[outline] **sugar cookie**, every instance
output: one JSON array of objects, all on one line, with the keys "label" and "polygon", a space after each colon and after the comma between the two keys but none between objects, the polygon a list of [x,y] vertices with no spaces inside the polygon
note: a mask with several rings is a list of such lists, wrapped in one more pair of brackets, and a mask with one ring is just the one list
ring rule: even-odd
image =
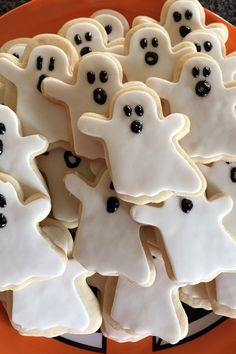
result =
[{"label": "sugar cookie", "polygon": [[154,276],[151,256],[148,250],[145,242],[140,240],[140,225],[132,220],[129,213],[131,205],[118,199],[109,175],[108,171],[105,171],[98,179],[95,186],[87,184],[79,175],[73,174],[68,174],[65,178],[65,182],[67,190],[82,202],[79,213],[79,225],[76,234],[73,256],[89,270],[98,272],[103,275],[116,275],[121,274],[138,283],[145,286],[152,282]]},{"label": "sugar cookie", "polygon": [[189,116],[191,129],[188,135],[181,140],[181,145],[191,157],[202,163],[207,163],[225,158],[228,162],[236,159],[236,141],[235,137],[236,131],[236,114],[234,107],[236,104],[236,82],[224,84],[222,76],[222,72],[218,63],[212,58],[204,54],[197,54],[193,55],[187,55],[182,58],[176,71],[176,82],[171,82],[156,78],[148,78],[147,85],[156,91],[161,97],[169,102],[171,113],[180,112]]},{"label": "sugar cookie", "polygon": [[62,80],[67,81],[72,78],[72,70],[78,58],[77,54],[73,47],[69,42],[57,35],[49,34],[43,34],[35,37],[30,40],[25,50],[22,63],[14,56],[7,54],[0,54],[0,74],[16,86],[17,94],[17,102],[16,111],[22,123],[23,131],[23,135],[29,135],[37,133],[46,137],[50,143],[57,141],[70,141],[66,112],[65,108],[50,101],[42,95],[41,90],[42,81],[48,76],[52,76]]},{"label": "sugar cookie", "polygon": [[205,283],[198,283],[200,284],[192,285],[188,285],[180,289],[180,297],[181,301],[185,303],[194,308],[203,308],[206,310],[212,310],[211,302],[210,301],[206,287]]},{"label": "sugar cookie", "polygon": [[[158,227],[161,233],[167,257],[170,263],[174,278],[180,282],[191,284],[196,284],[202,281],[209,281],[214,278],[223,271],[235,271],[236,267],[236,242],[225,229],[222,224],[222,218],[231,211],[233,204],[231,197],[222,194],[218,194],[208,200],[205,196],[194,197],[190,200],[182,197],[173,197],[168,199],[161,208],[150,206],[135,206],[131,208],[131,216],[138,222]],[[168,222],[171,218],[172,222]]]},{"label": "sugar cookie", "polygon": [[82,115],[78,122],[79,129],[84,133],[94,137],[103,139],[106,150],[106,162],[109,167],[116,192],[124,200],[140,204],[151,202],[160,202],[175,194],[195,195],[201,193],[205,187],[205,183],[198,169],[179,146],[178,141],[188,132],[189,126],[187,118],[180,114],[175,114],[163,119],[160,101],[153,91],[144,86],[122,89],[116,94],[112,103],[110,119],[90,113]]}]

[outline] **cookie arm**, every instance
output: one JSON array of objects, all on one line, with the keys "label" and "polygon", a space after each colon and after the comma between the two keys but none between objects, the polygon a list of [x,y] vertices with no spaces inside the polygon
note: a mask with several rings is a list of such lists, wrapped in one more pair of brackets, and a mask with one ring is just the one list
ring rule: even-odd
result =
[{"label": "cookie arm", "polygon": [[133,206],[130,211],[131,217],[137,222],[141,224],[148,225],[157,226],[155,221],[157,217],[157,208],[155,207],[143,205],[141,206]]},{"label": "cookie arm", "polygon": [[56,100],[67,103],[66,100],[67,95],[68,97],[68,92],[71,87],[72,86],[62,81],[55,78],[50,77],[43,80],[42,85],[42,91],[44,95]]},{"label": "cookie arm", "polygon": [[31,153],[35,156],[37,156],[44,153],[47,149],[48,148],[48,144],[47,140],[43,136],[37,135],[31,135],[22,138],[23,143],[29,146],[29,149]]},{"label": "cookie arm", "polygon": [[4,56],[4,57],[0,55],[0,75],[4,77],[6,79],[15,84],[17,84],[17,81],[22,77],[24,70],[8,58]]},{"label": "cookie arm", "polygon": [[92,187],[85,182],[78,174],[74,173],[69,173],[64,177],[64,181],[66,189],[75,197],[81,201],[83,202],[91,191]]},{"label": "cookie arm", "polygon": [[218,23],[213,23],[215,24],[211,24],[207,26],[207,29],[212,31],[216,33],[223,41],[225,43],[227,41],[228,37],[229,34],[228,29],[224,24]]},{"label": "cookie arm", "polygon": [[169,100],[170,97],[172,92],[173,86],[173,84],[172,83],[168,81],[163,79],[157,78],[151,77],[153,78],[149,78],[146,82],[147,87],[148,86],[156,92],[160,97],[164,99]]},{"label": "cookie arm", "polygon": [[110,121],[101,116],[95,114],[95,115],[91,113],[86,113],[81,116],[78,121],[78,127],[81,132],[85,134],[93,137],[102,138],[105,136],[106,128],[107,128]]},{"label": "cookie arm", "polygon": [[45,219],[47,217],[51,210],[51,203],[49,198],[47,197],[42,196],[40,193],[38,193],[27,199],[25,206],[27,208],[28,208],[30,214],[35,221],[36,223],[41,221]]},{"label": "cookie arm", "polygon": [[178,135],[178,140],[180,139],[188,133],[190,128],[190,123],[188,118],[182,114],[178,113],[174,113],[172,114],[171,114],[164,119],[162,120],[162,124],[167,128],[169,132],[169,136],[172,138],[177,135]]}]

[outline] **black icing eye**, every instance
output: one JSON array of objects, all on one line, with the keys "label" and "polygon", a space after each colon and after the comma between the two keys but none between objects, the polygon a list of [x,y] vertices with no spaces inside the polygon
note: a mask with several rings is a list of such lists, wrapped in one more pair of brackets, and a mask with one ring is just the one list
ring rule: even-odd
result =
[{"label": "black icing eye", "polygon": [[148,43],[146,38],[142,38],[140,41],[140,44],[141,48],[145,49],[147,47]]},{"label": "black icing eye", "polygon": [[137,134],[141,133],[143,128],[143,124],[139,121],[137,120],[135,120],[131,123],[130,128],[132,132]]},{"label": "black icing eye", "polygon": [[36,64],[37,70],[42,70],[43,64],[43,57],[39,56],[37,58],[37,63]]},{"label": "black icing eye", "polygon": [[101,82],[104,83],[108,81],[108,75],[107,71],[104,71],[104,70],[100,72],[100,76],[99,77]]},{"label": "black icing eye", "polygon": [[6,131],[6,128],[4,123],[0,123],[0,135],[4,135]]},{"label": "black icing eye", "polygon": [[114,187],[113,182],[111,182],[109,188],[112,190],[114,190]]},{"label": "black icing eye", "polygon": [[108,24],[109,25],[107,25],[104,27],[107,34],[109,35],[112,31],[112,26]]},{"label": "black icing eye", "polygon": [[123,110],[126,116],[129,117],[132,115],[132,110],[131,106],[127,105],[123,107]]},{"label": "black icing eye", "polygon": [[114,213],[118,209],[120,204],[118,199],[116,197],[112,196],[107,199],[107,207],[106,209],[108,213]]},{"label": "black icing eye", "polygon": [[232,163],[230,162],[224,162],[229,165],[230,164]]},{"label": "black icing eye", "polygon": [[87,73],[87,81],[90,83],[88,84],[93,84],[95,81],[95,76],[94,72],[90,71],[88,72]]},{"label": "black icing eye", "polygon": [[188,20],[191,20],[193,15],[191,11],[190,10],[186,10],[185,14],[185,18]]},{"label": "black icing eye", "polygon": [[2,214],[0,214],[0,228],[2,228],[6,226],[7,225],[7,221],[6,217]]},{"label": "black icing eye", "polygon": [[203,45],[204,45],[204,48],[206,52],[207,52],[211,51],[213,46],[211,42],[209,41],[205,41]]},{"label": "black icing eye", "polygon": [[199,68],[195,66],[192,70],[192,75],[196,78],[198,78],[200,74],[200,69]]},{"label": "black icing eye", "polygon": [[181,204],[181,208],[184,213],[188,213],[192,210],[193,206],[193,204],[191,200],[187,199],[182,199]]},{"label": "black icing eye", "polygon": [[236,167],[233,167],[230,172],[230,177],[232,182],[235,183],[236,183]]},{"label": "black icing eye", "polygon": [[159,45],[158,40],[155,36],[153,39],[152,37],[152,46],[156,48],[157,46],[158,48],[158,43]]},{"label": "black icing eye", "polygon": [[67,167],[72,169],[73,168],[77,168],[79,165],[81,161],[80,157],[76,156],[73,155],[71,151],[65,151],[64,154],[64,160],[66,164]]},{"label": "black icing eye", "polygon": [[91,32],[86,32],[85,35],[85,39],[88,41],[92,41],[92,37],[93,37]]},{"label": "black icing eye", "polygon": [[82,40],[79,34],[77,34],[74,36],[74,40],[76,44],[76,45],[80,45],[82,42]]},{"label": "black icing eye", "polygon": [[182,18],[181,12],[180,14],[179,12],[175,11],[173,14],[174,21],[176,22],[180,22]]},{"label": "black icing eye", "polygon": [[14,56],[19,59],[20,57],[18,53],[13,53],[13,57]]},{"label": "black icing eye", "polygon": [[199,43],[195,43],[195,46],[197,50],[197,52],[201,52],[201,45]]},{"label": "black icing eye", "polygon": [[7,204],[6,201],[5,197],[1,194],[0,195],[0,208],[2,208],[6,207]]},{"label": "black icing eye", "polygon": [[53,71],[55,67],[55,59],[56,58],[52,57],[51,56],[48,69],[49,71]]},{"label": "black icing eye", "polygon": [[138,104],[135,108],[135,113],[139,116],[143,116],[144,112],[143,106],[139,105]]},{"label": "black icing eye", "polygon": [[204,67],[203,72],[203,76],[206,77],[210,76],[211,72],[211,71],[210,67]]}]

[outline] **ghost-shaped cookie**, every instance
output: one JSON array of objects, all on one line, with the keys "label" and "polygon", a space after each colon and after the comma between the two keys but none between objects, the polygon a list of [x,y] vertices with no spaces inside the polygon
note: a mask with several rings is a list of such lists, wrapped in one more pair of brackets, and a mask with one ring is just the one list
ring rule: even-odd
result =
[{"label": "ghost-shaped cookie", "polygon": [[22,62],[10,55],[4,54],[0,54],[0,74],[6,79],[16,86],[17,96],[16,111],[22,124],[23,134],[28,135],[37,133],[45,136],[50,143],[58,141],[70,141],[70,137],[66,112],[65,108],[55,103],[50,101],[42,95],[41,88],[42,81],[49,76],[67,81],[72,79],[72,69],[78,58],[77,54],[72,45],[58,35],[48,34],[43,34],[35,37],[30,40],[25,50]]},{"label": "ghost-shaped cookie", "polygon": [[3,53],[7,53],[12,55],[19,59],[20,61],[23,59],[23,55],[26,47],[30,39],[28,38],[18,38],[9,41],[5,43],[4,44],[1,48],[1,52]]},{"label": "ghost-shaped cookie", "polygon": [[59,31],[58,34],[64,37],[72,43],[80,57],[92,52],[108,52],[112,53],[123,54],[124,48],[123,43],[108,43],[108,36],[103,26],[99,22],[92,18],[78,18],[65,23]]},{"label": "ghost-shaped cookie", "polygon": [[0,278],[0,290],[12,290],[26,285],[34,280],[45,279],[58,276],[64,272],[65,268],[65,258],[46,238],[39,226],[39,222],[46,218],[50,211],[51,206],[49,199],[38,194],[32,196],[23,203],[23,194],[18,183],[9,176],[1,174],[0,191],[0,257],[1,261]]},{"label": "ghost-shaped cookie", "polygon": [[152,23],[144,23],[132,28],[127,34],[125,41],[125,51],[124,55],[114,55],[120,61],[125,75],[128,81],[137,80],[145,82],[148,77],[159,77],[168,80],[172,80],[176,64],[176,63],[183,55],[196,52],[196,48],[189,43],[180,44],[176,47],[172,47],[168,33],[160,25]]},{"label": "ghost-shaped cookie", "polygon": [[[174,344],[186,336],[188,328],[188,322],[187,317],[179,299],[178,289],[180,285],[177,281],[169,279],[165,266],[164,261],[160,254],[157,254],[155,259],[153,259],[157,275],[154,283],[149,287],[141,287],[125,278],[119,276],[115,290],[114,298],[110,314],[111,319],[129,333],[133,333],[137,335],[142,335],[147,334],[160,337],[169,343]],[[106,286],[114,287],[114,279],[111,279]]]},{"label": "ghost-shaped cookie", "polygon": [[236,131],[236,114],[234,108],[236,104],[236,83],[224,84],[221,70],[219,64],[212,58],[204,54],[197,54],[193,55],[186,55],[182,60],[182,65],[178,72],[177,82],[171,82],[157,78],[148,78],[147,85],[156,91],[158,95],[169,102],[171,113],[180,112],[188,116],[191,128],[189,134],[181,140],[181,145],[191,157],[196,159],[197,161],[205,163],[223,159],[231,161],[236,158],[236,141],[235,137]]},{"label": "ghost-shaped cookie", "polygon": [[164,5],[161,12],[160,23],[167,31],[171,39],[172,45],[179,43],[190,33],[200,29],[208,32],[212,31],[218,34],[222,39],[226,43],[228,36],[228,32],[227,28],[224,24],[218,23],[213,23],[207,26],[205,24],[205,14],[204,9],[198,0],[167,0]]},{"label": "ghost-shaped cookie", "polygon": [[205,183],[199,170],[179,146],[178,142],[187,132],[189,128],[187,118],[180,114],[171,115],[163,119],[160,101],[154,91],[142,86],[120,90],[113,101],[112,118],[99,117],[89,113],[82,115],[78,122],[79,129],[84,133],[103,140],[105,146],[107,166],[109,166],[115,189],[121,199],[140,204],[144,204],[148,202],[160,202],[175,194],[195,195],[200,193],[205,187]]},{"label": "ghost-shaped cookie", "polygon": [[145,242],[140,240],[140,225],[132,220],[130,216],[130,209],[131,205],[118,199],[109,175],[107,169],[98,179],[96,186],[88,185],[79,175],[73,174],[68,174],[65,178],[65,185],[69,192],[81,201],[81,205],[79,211],[79,225],[76,233],[75,244],[73,252],[73,257],[81,263],[87,269],[105,275],[117,275],[121,274],[142,285],[147,285],[153,281],[153,270],[152,261]]},{"label": "ghost-shaped cookie", "polygon": [[55,218],[60,221],[69,228],[74,228],[78,226],[78,212],[79,204],[78,200],[65,189],[63,179],[68,171],[74,172],[78,172],[87,179],[91,181],[94,180],[95,176],[91,171],[89,165],[89,161],[74,155],[70,150],[69,147],[62,146],[62,147],[49,148],[51,149],[37,158],[37,163],[39,168],[46,178],[52,203],[52,213]]},{"label": "ghost-shaped cookie", "polygon": [[[11,298],[12,307],[11,308],[10,318],[13,325],[21,334],[33,336],[37,336],[54,337],[65,333],[80,334],[86,334],[96,332],[101,324],[102,320],[98,303],[96,298],[89,287],[86,282],[86,278],[94,274],[88,271],[79,263],[73,259],[69,259],[64,273],[56,278],[32,283],[23,289],[13,292]],[[65,241],[69,241],[67,235],[64,234]]]},{"label": "ghost-shaped cookie", "polygon": [[223,271],[235,271],[236,267],[236,242],[223,226],[222,221],[223,217],[229,213],[233,205],[232,199],[228,196],[219,194],[208,200],[204,195],[188,199],[181,197],[173,197],[168,199],[161,208],[150,206],[134,206],[131,210],[131,214],[135,221],[157,227],[160,230],[166,254],[170,263],[173,275],[177,281],[190,284],[209,281],[214,278]]},{"label": "ghost-shaped cookie", "polygon": [[124,38],[129,29],[129,24],[127,20],[121,13],[114,10],[108,9],[104,9],[94,12],[91,16],[91,18],[93,18],[103,25],[108,37],[108,41],[110,42],[117,39]]},{"label": "ghost-shaped cookie", "polygon": [[109,115],[109,105],[115,93],[124,86],[122,82],[122,69],[120,64],[117,60],[107,53],[92,53],[81,58],[74,83],[68,84],[62,81],[52,78],[45,79],[43,83],[43,93],[55,100],[62,102],[67,106],[70,115],[73,138],[74,149],[77,155],[93,159],[104,157],[104,151],[101,143],[97,141],[93,141],[78,130],[77,123],[80,116],[86,112],[92,112],[105,115]]},{"label": "ghost-shaped cookie", "polygon": [[209,166],[203,165],[198,165],[207,181],[207,195],[211,196],[217,193],[222,192],[228,194],[232,198],[233,202],[233,207],[230,213],[227,214],[223,220],[223,224],[226,229],[236,238],[236,218],[235,220],[236,206],[236,163],[231,163],[222,161],[218,161]]},{"label": "ghost-shaped cookie", "polygon": [[20,123],[15,113],[11,109],[6,106],[0,105],[0,172],[13,176],[20,184],[24,194],[25,198],[27,198],[34,194],[39,192],[45,195],[49,195],[44,181],[38,169],[35,161],[35,157],[43,153],[47,150],[48,144],[45,138],[39,135],[31,135],[24,138],[20,133]]},{"label": "ghost-shaped cookie", "polygon": [[222,71],[223,81],[226,82],[234,80],[236,75],[236,52],[226,55],[226,47],[224,43],[220,37],[216,33],[208,31],[202,30],[197,30],[184,37],[187,42],[191,42],[195,45],[198,52],[202,52],[209,55],[218,62]]}]

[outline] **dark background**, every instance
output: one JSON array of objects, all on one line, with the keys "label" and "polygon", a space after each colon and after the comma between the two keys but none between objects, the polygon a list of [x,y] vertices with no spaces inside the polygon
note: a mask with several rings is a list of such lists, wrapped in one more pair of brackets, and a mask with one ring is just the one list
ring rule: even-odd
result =
[{"label": "dark background", "polygon": [[[200,0],[200,1],[204,7],[209,8],[209,9],[218,14],[233,24],[236,25],[236,0]],[[0,15],[1,15],[14,8],[15,7],[20,5],[28,1],[29,0],[18,0],[14,1],[10,0],[0,0]]]}]

